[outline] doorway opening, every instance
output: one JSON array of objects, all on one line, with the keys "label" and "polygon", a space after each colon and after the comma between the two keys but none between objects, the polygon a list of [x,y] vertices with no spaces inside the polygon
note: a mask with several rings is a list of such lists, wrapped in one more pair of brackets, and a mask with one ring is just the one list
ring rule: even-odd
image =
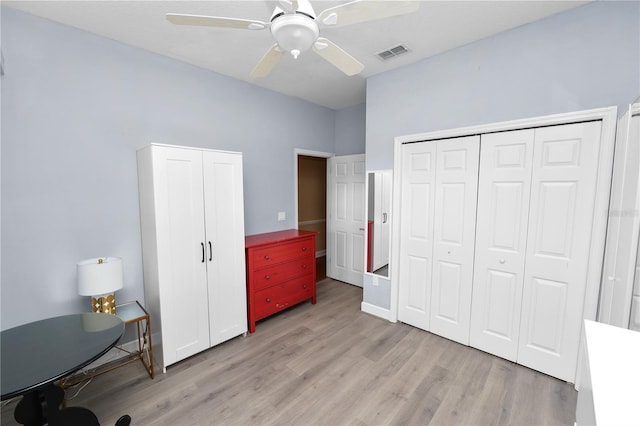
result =
[{"label": "doorway opening", "polygon": [[310,153],[298,153],[296,157],[297,185],[297,217],[298,229],[317,232],[316,243],[316,282],[326,278],[326,225],[327,171],[327,158],[330,154],[318,156]]}]

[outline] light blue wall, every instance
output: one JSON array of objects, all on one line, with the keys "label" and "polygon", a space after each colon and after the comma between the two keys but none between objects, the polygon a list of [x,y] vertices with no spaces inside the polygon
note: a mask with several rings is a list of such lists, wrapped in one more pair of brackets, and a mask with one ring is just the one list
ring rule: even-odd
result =
[{"label": "light blue wall", "polygon": [[[408,66],[369,78],[367,82],[366,125],[366,152],[368,169],[387,169],[393,167],[393,140],[396,136],[610,106],[618,106],[620,114],[640,93],[640,2],[607,2],[592,3],[439,55]],[[389,285],[383,282],[373,292],[365,289],[364,301],[382,307],[389,306]]]},{"label": "light blue wall", "polygon": [[393,138],[402,135],[603,107],[629,105],[640,93],[640,2],[604,2],[592,3],[485,39],[396,70],[374,76],[367,80],[366,127],[366,155],[369,169],[387,169],[393,166]]},{"label": "light blue wall", "polygon": [[366,118],[366,104],[362,103],[354,106],[349,107],[336,111],[335,138],[335,149],[334,153],[337,155],[346,155],[361,154],[365,152],[365,134],[366,128],[365,124]]},{"label": "light blue wall", "polygon": [[[1,325],[3,329],[41,318],[86,310],[89,301],[76,295],[76,261],[106,255],[124,258],[125,288],[116,294],[120,301],[143,299],[142,269],[137,184],[136,149],[152,142],[239,151],[244,152],[245,232],[250,234],[290,228],[294,225],[294,148],[333,152],[336,127],[334,111],[97,36],[2,7],[2,43],[6,72],[2,79],[1,219],[2,223]],[[277,211],[286,211],[288,220],[277,223]]]}]

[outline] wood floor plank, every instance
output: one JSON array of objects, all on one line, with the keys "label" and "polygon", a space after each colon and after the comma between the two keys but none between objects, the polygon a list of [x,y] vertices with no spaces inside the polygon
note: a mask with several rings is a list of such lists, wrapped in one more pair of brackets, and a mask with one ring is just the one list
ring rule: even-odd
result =
[{"label": "wood floor plank", "polygon": [[[574,421],[576,394],[571,385],[537,372],[401,323],[394,323],[360,312],[363,289],[329,279],[318,283],[318,304],[303,303],[259,322],[254,334],[238,337],[169,367],[166,374],[158,373],[152,381],[140,363],[134,363],[93,379],[68,405],[86,407],[94,411],[103,425],[113,425],[121,414],[131,414],[133,425],[349,425],[353,426],[447,424],[549,424],[572,425]],[[14,426],[13,402],[2,406],[1,425]]]}]

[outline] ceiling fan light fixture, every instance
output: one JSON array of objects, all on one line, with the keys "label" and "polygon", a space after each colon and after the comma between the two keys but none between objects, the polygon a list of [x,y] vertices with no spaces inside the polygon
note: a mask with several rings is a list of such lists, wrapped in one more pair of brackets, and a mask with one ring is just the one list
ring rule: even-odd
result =
[{"label": "ceiling fan light fixture", "polygon": [[318,26],[314,20],[304,15],[298,14],[293,15],[285,14],[274,20],[271,25],[271,31],[280,48],[291,53],[296,58],[301,53],[310,49],[319,36],[319,31]]}]

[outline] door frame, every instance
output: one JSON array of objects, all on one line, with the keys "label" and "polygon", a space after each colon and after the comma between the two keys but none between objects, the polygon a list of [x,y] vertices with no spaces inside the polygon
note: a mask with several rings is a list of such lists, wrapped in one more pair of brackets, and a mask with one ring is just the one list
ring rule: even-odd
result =
[{"label": "door frame", "polygon": [[[298,212],[298,181],[299,177],[298,172],[298,166],[299,156],[304,156],[328,159],[336,155],[333,153],[309,150],[298,148],[294,148],[294,154],[293,159],[294,163],[293,167],[294,175],[294,225],[295,229],[299,229]],[[326,246],[324,256],[327,256],[328,246]],[[316,260],[319,256],[318,251],[316,253]],[[325,200],[327,197],[327,191],[325,191]],[[326,234],[325,236],[325,242],[326,240]]]},{"label": "door frame", "polygon": [[[583,319],[595,320],[598,307],[600,283],[602,274],[613,166],[613,159],[617,118],[617,106],[609,107],[501,122],[400,136],[394,138],[394,174],[393,189],[392,216],[397,218],[401,207],[401,149],[403,144],[408,143],[504,131],[598,120],[602,122],[600,152],[598,163],[592,242],[589,254],[588,280],[586,285],[583,309]],[[391,268],[390,309],[389,320],[396,323],[398,316],[399,271],[397,267]],[[399,238],[392,238],[391,255],[390,263],[396,263],[399,258],[400,244]],[[392,222],[392,235],[400,235],[400,221],[396,220]]]},{"label": "door frame", "polygon": [[293,159],[294,165],[293,169],[294,173],[294,225],[297,230],[299,225],[298,218],[298,178],[299,180],[298,171],[298,156],[307,156],[312,157],[323,158],[327,159],[336,155],[333,153],[309,150],[298,148],[294,148],[294,154]]}]

